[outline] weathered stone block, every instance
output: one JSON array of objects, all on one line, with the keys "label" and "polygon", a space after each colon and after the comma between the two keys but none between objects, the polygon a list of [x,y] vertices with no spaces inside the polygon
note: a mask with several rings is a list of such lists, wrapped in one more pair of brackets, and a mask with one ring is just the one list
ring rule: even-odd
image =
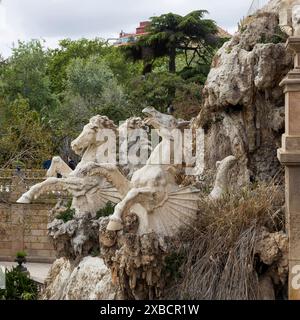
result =
[{"label": "weathered stone block", "polygon": [[24,231],[24,236],[47,236],[47,230],[35,230],[30,228],[26,228]]},{"label": "weathered stone block", "polygon": [[[300,135],[300,125],[299,127],[300,119],[300,92],[289,92],[285,94],[288,96],[287,101],[288,99],[288,104],[286,107],[286,117],[288,121],[286,123],[286,134],[291,136],[296,135],[296,136]],[[300,82],[299,84],[299,90],[300,88]]]},{"label": "weathered stone block", "polygon": [[32,235],[28,236],[24,236],[24,242],[27,243],[47,243],[48,245],[49,241],[49,238],[46,236],[35,236]]},{"label": "weathered stone block", "polygon": [[35,215],[27,216],[27,214],[24,218],[24,222],[27,223],[40,223],[47,224],[48,222],[48,217],[46,216],[39,215]]},{"label": "weathered stone block", "polygon": [[17,225],[22,225],[24,221],[24,215],[23,213],[19,213],[15,212],[16,213],[12,213],[11,218],[11,223]]},{"label": "weathered stone block", "polygon": [[32,249],[28,250],[28,255],[30,256],[46,258],[48,257],[51,258],[55,257],[55,253],[54,250],[45,250],[35,249]]},{"label": "weathered stone block", "polygon": [[12,243],[10,242],[2,242],[1,240],[0,245],[0,249],[7,249],[11,250],[12,246]]}]

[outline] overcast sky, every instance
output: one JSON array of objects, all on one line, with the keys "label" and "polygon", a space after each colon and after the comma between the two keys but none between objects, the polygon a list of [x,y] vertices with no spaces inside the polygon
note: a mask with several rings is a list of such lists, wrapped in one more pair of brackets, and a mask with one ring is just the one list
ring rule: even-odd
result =
[{"label": "overcast sky", "polygon": [[[50,47],[56,47],[58,39],[68,38],[77,39],[83,37],[92,38],[96,37],[111,38],[116,38],[121,30],[128,32],[134,31],[139,22],[147,19],[152,16],[170,12],[177,13],[183,15],[198,9],[205,9],[209,11],[209,18],[213,19],[223,28],[231,33],[235,32],[238,21],[246,14],[253,0],[107,0],[109,1],[100,0],[0,0],[0,53],[7,57],[13,42],[17,42],[18,39],[23,40],[42,38],[46,40],[46,45]],[[261,5],[269,0],[260,0]]]}]

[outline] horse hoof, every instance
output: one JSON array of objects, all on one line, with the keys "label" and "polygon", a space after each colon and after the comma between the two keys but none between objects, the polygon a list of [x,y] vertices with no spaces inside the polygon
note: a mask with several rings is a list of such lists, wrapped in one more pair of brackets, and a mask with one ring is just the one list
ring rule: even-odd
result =
[{"label": "horse hoof", "polygon": [[110,220],[107,226],[107,230],[110,231],[118,231],[123,229],[122,221],[120,220],[119,220],[113,219],[115,220]]},{"label": "horse hoof", "polygon": [[25,204],[29,204],[32,202],[25,196],[23,196],[19,198],[16,202],[16,203]]}]

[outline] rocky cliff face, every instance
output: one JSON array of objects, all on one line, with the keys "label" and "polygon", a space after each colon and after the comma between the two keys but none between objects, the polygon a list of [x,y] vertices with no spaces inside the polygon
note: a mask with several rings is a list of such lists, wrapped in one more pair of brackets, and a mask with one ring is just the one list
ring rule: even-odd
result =
[{"label": "rocky cliff face", "polygon": [[45,289],[42,295],[42,299],[53,300],[111,300],[116,298],[117,290],[112,284],[110,270],[105,265],[102,259],[98,257],[93,257],[87,256],[81,260],[81,262],[77,265],[73,264],[72,261],[64,257],[56,260],[52,266],[45,284]]},{"label": "rocky cliff face", "polygon": [[267,181],[274,177],[280,169],[280,164],[276,157],[276,149],[280,146],[281,136],[284,131],[284,98],[283,91],[279,84],[293,65],[291,54],[286,52],[285,45],[286,35],[280,30],[277,11],[278,1],[271,1],[268,6],[254,16],[246,18],[242,24],[238,33],[217,52],[203,92],[204,98],[204,104],[202,110],[194,123],[194,127],[203,127],[206,133],[205,152],[206,168],[214,168],[216,161],[232,154],[240,160],[233,171],[233,175],[238,178],[238,185],[246,183],[250,180],[262,180]]},{"label": "rocky cliff face", "polygon": [[[112,283],[111,272],[106,266],[100,257],[93,257],[99,254],[99,227],[103,218],[98,219],[94,218],[90,215],[86,215],[79,218],[74,218],[66,222],[55,218],[52,222],[48,224],[48,235],[56,251],[57,259],[53,264],[50,270],[45,284],[45,288],[41,295],[41,299],[58,300],[98,300],[113,299],[117,298],[117,289]],[[67,209],[58,203],[51,213],[52,217],[62,210]]]}]

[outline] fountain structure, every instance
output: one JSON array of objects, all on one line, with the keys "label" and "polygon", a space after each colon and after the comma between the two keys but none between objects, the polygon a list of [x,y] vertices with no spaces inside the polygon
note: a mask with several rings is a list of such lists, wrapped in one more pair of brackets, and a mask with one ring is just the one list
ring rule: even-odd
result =
[{"label": "fountain structure", "polygon": [[[75,211],[75,217],[67,223],[55,218],[65,207],[60,201],[52,211],[53,220],[48,226],[49,236],[55,244],[58,258],[68,259],[67,268],[71,265],[76,266],[88,256],[95,247],[100,247],[100,255],[111,274],[111,282],[118,294],[117,298],[130,299],[153,299],[161,297],[168,278],[165,268],[165,257],[176,249],[178,242],[177,236],[182,227],[191,226],[198,212],[199,191],[192,185],[182,185],[179,178],[186,164],[174,161],[177,150],[174,131],[178,133],[190,127],[190,123],[159,112],[153,108],[147,108],[143,111],[147,118],[143,120],[136,118],[128,120],[118,128],[107,118],[99,115],[92,118],[77,139],[72,142],[72,148],[78,154],[82,154],[82,160],[74,171],[68,169],[60,158],[55,157],[48,172],[49,179],[34,186],[19,199],[19,203],[28,203],[42,194],[51,190],[61,190],[68,191],[72,198],[72,207]],[[135,129],[145,128],[147,126],[155,128],[161,140],[153,150],[145,164],[121,165],[105,159],[103,146],[107,140],[104,136],[108,134],[105,130],[116,133],[125,129],[129,132],[127,148],[134,148],[138,143],[140,152],[149,150],[149,142],[143,134],[141,139],[136,139]],[[229,156],[217,164],[218,172],[213,190],[209,196],[212,202],[218,199],[227,191],[227,173],[236,162],[235,156]],[[108,217],[94,217],[109,202],[115,205],[113,214]],[[48,280],[48,287],[53,288],[53,281]],[[67,294],[62,294],[60,298],[71,297]],[[63,178],[52,177],[59,173]],[[165,161],[167,155],[170,161]]]},{"label": "fountain structure", "polygon": [[298,280],[300,272],[300,191],[299,187],[300,179],[300,0],[282,1],[282,5],[280,13],[280,23],[282,27],[290,36],[286,44],[287,50],[292,51],[295,57],[294,62],[294,69],[290,71],[286,77],[281,83],[285,93],[285,133],[282,138],[282,148],[278,150],[278,157],[281,163],[285,166],[286,192],[286,204],[287,226],[289,241],[289,298],[292,300],[300,300],[300,285]]}]

